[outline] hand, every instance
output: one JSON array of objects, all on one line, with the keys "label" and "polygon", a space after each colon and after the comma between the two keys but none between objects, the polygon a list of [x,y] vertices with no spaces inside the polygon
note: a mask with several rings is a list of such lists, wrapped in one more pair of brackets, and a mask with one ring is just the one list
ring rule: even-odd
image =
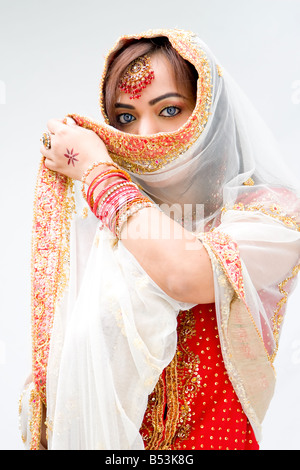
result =
[{"label": "hand", "polygon": [[84,173],[94,161],[103,161],[112,162],[105,145],[102,141],[93,131],[77,126],[74,121],[69,118],[66,125],[62,120],[53,119],[48,122],[48,129],[51,134],[51,147],[48,151],[43,145],[40,150],[45,159],[45,166],[49,169],[76,180],[81,180]]}]

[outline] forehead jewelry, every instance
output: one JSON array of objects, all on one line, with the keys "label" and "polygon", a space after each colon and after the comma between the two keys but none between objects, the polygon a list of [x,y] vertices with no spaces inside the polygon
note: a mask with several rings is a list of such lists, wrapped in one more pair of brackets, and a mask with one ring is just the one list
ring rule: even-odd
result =
[{"label": "forehead jewelry", "polygon": [[140,98],[142,90],[151,83],[154,78],[154,72],[151,68],[150,58],[146,54],[132,61],[126,70],[119,83],[119,88],[126,93],[130,93],[130,99],[136,99]]}]

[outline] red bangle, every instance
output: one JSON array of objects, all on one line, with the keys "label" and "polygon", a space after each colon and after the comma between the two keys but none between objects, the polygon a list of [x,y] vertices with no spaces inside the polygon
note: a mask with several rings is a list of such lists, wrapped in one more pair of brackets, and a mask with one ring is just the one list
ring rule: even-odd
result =
[{"label": "red bangle", "polygon": [[[127,182],[122,182],[118,181],[113,183],[109,186],[101,191],[97,197],[95,201],[92,210],[96,216],[100,200],[103,198],[102,205],[107,202],[106,201],[108,197],[109,198],[111,194],[114,194],[117,190],[123,186],[125,186]],[[114,186],[116,188],[113,190]]]},{"label": "red bangle", "polygon": [[[96,176],[88,187],[87,200],[93,212],[107,228],[118,238],[121,230],[122,225],[126,222],[128,218],[142,208],[152,206],[152,202],[146,197],[142,195],[136,184],[131,181],[127,176],[126,172],[112,170],[108,170]],[[99,185],[108,179],[117,177],[119,179],[101,190],[94,200],[95,191]]]},{"label": "red bangle", "polygon": [[88,194],[84,197],[88,200],[91,192],[94,191],[95,187],[97,186],[109,178],[116,177],[124,179],[130,182],[130,178],[128,174],[124,171],[120,169],[118,170],[108,170],[101,173],[96,176],[93,180],[89,186],[88,190]]},{"label": "red bangle", "polygon": [[107,195],[111,193],[112,192],[114,187],[119,186],[125,184],[125,182],[121,180],[113,182],[111,185],[110,185],[102,190],[100,192],[97,196],[96,200],[94,202],[92,206],[90,203],[91,210],[95,213],[96,210],[100,200],[107,194]]},{"label": "red bangle", "polygon": [[[123,174],[128,181],[131,181],[130,175],[124,170],[119,167],[118,165],[113,162],[100,162],[96,161],[89,167],[83,175],[82,180],[81,178],[82,184],[82,194],[85,200],[87,197],[85,193],[85,188],[86,180],[90,173],[97,167],[102,165],[110,167],[113,167]],[[103,172],[106,173],[106,171]]]},{"label": "red bangle", "polygon": [[112,170],[108,170],[96,175],[96,176],[92,181],[89,186],[88,191],[86,196],[87,202],[89,199],[91,194],[94,190],[96,185],[100,184],[103,177],[104,177],[112,172]]},{"label": "red bangle", "polygon": [[96,214],[101,214],[101,212],[105,211],[109,213],[114,212],[112,211],[117,211],[121,201],[124,202],[132,195],[132,188],[128,188],[128,185],[125,184],[121,187],[117,188],[110,194],[107,197],[99,207],[99,211],[98,213],[96,208]]},{"label": "red bangle", "polygon": [[126,177],[122,171],[118,172],[117,172],[113,170],[109,170],[107,171],[102,173],[96,176],[89,186],[87,194],[86,199],[92,210],[94,205],[93,198],[93,194],[96,188],[102,183],[109,178],[117,177],[124,181],[124,180],[128,181]]}]

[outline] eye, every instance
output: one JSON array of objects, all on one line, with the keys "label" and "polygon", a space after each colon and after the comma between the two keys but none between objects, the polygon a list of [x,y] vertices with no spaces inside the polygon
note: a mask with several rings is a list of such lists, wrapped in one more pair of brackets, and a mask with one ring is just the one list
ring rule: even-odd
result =
[{"label": "eye", "polygon": [[176,106],[169,106],[165,108],[160,112],[161,117],[162,116],[167,117],[171,117],[175,116],[181,112],[180,108],[179,108]]},{"label": "eye", "polygon": [[126,124],[130,123],[135,120],[135,117],[129,113],[124,113],[117,116],[117,121],[121,124]]}]

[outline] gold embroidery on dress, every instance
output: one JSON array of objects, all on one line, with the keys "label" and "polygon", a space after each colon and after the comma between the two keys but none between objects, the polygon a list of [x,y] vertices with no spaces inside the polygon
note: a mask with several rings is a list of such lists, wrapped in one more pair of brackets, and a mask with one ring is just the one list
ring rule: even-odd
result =
[{"label": "gold embroidery on dress", "polygon": [[[154,390],[149,398],[147,410],[145,414],[146,420],[151,422],[151,429],[144,422],[140,432],[144,435],[145,448],[149,450],[165,450],[175,448],[176,442],[180,442],[188,438],[192,429],[191,424],[192,413],[190,403],[199,391],[200,385],[199,365],[200,361],[199,356],[193,353],[186,344],[188,339],[196,335],[195,318],[193,311],[189,310],[180,313],[181,318],[181,322],[178,328],[178,345],[176,354],[161,376]],[[165,373],[165,382],[163,377]]]},{"label": "gold embroidery on dress", "polygon": [[[157,449],[160,442],[162,438],[164,426],[163,428],[164,400],[165,388],[164,384],[164,380],[161,375],[153,392],[150,395],[148,401],[148,406],[145,415],[146,419],[151,421],[151,429],[147,428],[147,426],[143,423],[141,430],[141,434],[144,435],[145,449]],[[146,435],[143,433],[146,432]]]},{"label": "gold embroidery on dress", "polygon": [[178,344],[180,348],[177,353],[178,368],[177,366],[179,398],[181,403],[179,411],[178,421],[176,433],[173,437],[172,443],[175,447],[175,442],[179,443],[184,440],[189,438],[192,428],[191,424],[192,420],[192,415],[191,404],[200,389],[201,378],[199,374],[199,368],[200,360],[199,356],[189,349],[186,341],[196,335],[196,323],[194,311],[189,310],[184,312],[185,316],[181,323],[178,340]]},{"label": "gold embroidery on dress", "polygon": [[177,355],[176,353],[169,366],[166,369],[166,407],[165,412],[166,410],[165,432],[164,439],[160,448],[162,450],[166,450],[170,448],[178,424],[179,410],[179,398],[178,394],[179,388],[179,382],[177,372]]}]

